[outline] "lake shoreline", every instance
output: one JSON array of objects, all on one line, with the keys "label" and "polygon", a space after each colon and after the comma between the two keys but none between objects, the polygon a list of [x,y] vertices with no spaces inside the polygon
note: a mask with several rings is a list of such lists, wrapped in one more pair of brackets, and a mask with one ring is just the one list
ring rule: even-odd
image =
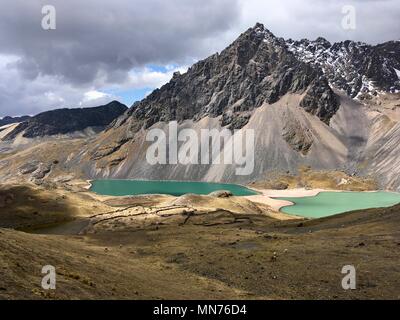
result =
[{"label": "lake shoreline", "polygon": [[360,192],[344,191],[340,192],[334,191],[321,191],[314,196],[296,197],[280,197],[276,200],[284,201],[289,204],[280,208],[280,212],[299,215],[308,218],[322,218],[353,211],[383,208],[391,207],[400,203],[400,194],[396,193],[383,191],[369,192]]},{"label": "lake shoreline", "polygon": [[162,195],[181,196],[187,194],[208,195],[214,192],[223,191],[231,192],[235,196],[246,196],[257,195],[260,193],[253,188],[238,184],[228,183],[209,182],[197,181],[185,181],[163,180],[110,179],[101,179],[97,180],[90,180],[90,184],[89,191],[104,196],[120,196],[157,195]]}]

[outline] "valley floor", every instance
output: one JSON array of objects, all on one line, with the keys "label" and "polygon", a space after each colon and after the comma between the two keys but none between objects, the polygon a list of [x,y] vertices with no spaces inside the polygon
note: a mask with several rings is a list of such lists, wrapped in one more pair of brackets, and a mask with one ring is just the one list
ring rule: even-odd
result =
[{"label": "valley floor", "polygon": [[[309,220],[285,216],[276,212],[266,205],[241,198],[214,198],[207,196],[185,196],[181,197],[153,196],[118,198],[96,196],[83,188],[84,184],[77,183],[48,189],[32,185],[2,185],[0,192],[0,292],[0,298],[5,299],[309,299],[400,299],[400,206],[349,213],[323,219]],[[41,270],[44,265],[54,265],[57,275],[57,289],[48,291],[41,288],[42,275]],[[357,271],[357,290],[344,291],[341,284],[344,276],[341,272],[344,265],[354,265]]]}]

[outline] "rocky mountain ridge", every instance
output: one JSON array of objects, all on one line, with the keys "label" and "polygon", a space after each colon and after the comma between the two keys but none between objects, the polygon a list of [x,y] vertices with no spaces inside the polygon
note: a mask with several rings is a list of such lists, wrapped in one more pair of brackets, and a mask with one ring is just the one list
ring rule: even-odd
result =
[{"label": "rocky mountain ridge", "polygon": [[310,41],[305,39],[298,41],[294,41],[290,39],[286,41],[289,50],[294,53],[297,58],[304,62],[321,68],[324,74],[328,79],[331,86],[344,91],[351,97],[362,100],[371,98],[381,92],[395,93],[400,91],[400,41],[391,41],[374,46],[359,42],[347,41],[332,44],[324,38],[319,38],[314,41]]},{"label": "rocky mountain ridge", "polygon": [[21,133],[23,133],[23,137],[27,138],[31,138],[55,135],[60,134],[65,134],[83,130],[89,127],[100,127],[104,128],[108,125],[115,119],[123,114],[128,108],[117,101],[112,101],[109,104],[97,107],[90,108],[68,109],[57,109],[41,113],[21,123],[11,132],[3,140],[11,140]]},{"label": "rocky mountain ridge", "polygon": [[0,127],[11,124],[16,123],[18,123],[26,121],[30,119],[32,117],[28,116],[26,116],[14,117],[6,116],[0,119]]}]

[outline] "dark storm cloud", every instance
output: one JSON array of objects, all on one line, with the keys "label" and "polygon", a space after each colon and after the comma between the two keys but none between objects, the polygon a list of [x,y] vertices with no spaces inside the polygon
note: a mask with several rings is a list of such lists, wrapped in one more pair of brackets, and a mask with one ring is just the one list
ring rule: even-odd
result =
[{"label": "dark storm cloud", "polygon": [[[84,0],[48,0],[44,1],[36,0],[3,0],[0,15],[0,53],[18,55],[21,59],[15,64],[28,79],[33,79],[40,74],[60,76],[71,82],[79,84],[89,83],[97,79],[108,82],[122,82],[130,69],[148,64],[184,63],[188,58],[208,53],[208,41],[234,26],[239,16],[239,8],[236,1],[228,0],[189,1],[185,0]],[[54,5],[57,13],[57,30],[47,31],[41,29],[42,5]]]}]

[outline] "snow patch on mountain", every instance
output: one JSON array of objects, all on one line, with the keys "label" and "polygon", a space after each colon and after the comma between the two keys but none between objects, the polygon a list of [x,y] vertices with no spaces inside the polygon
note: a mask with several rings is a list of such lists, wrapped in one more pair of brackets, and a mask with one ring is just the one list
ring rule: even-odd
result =
[{"label": "snow patch on mountain", "polygon": [[[306,63],[310,63],[321,70],[327,78],[331,86],[345,91],[350,97],[362,99],[366,95],[376,95],[382,92],[396,92],[400,89],[399,76],[399,71],[395,68],[399,62],[395,57],[397,51],[391,48],[397,45],[392,42],[376,46],[372,46],[361,42],[347,41],[332,44],[325,39],[320,37],[314,41],[304,39],[299,41],[295,41],[290,39],[286,41],[287,48],[300,60]],[[390,47],[390,50],[384,46]]]}]

